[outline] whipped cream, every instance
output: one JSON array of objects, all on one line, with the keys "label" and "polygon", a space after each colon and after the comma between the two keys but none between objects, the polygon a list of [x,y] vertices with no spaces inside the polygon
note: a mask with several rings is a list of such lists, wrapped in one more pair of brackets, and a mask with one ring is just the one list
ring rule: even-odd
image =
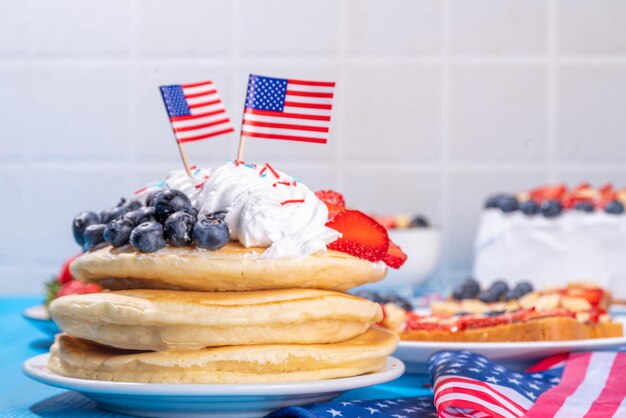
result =
[{"label": "whipped cream", "polygon": [[174,171],[170,173],[163,184],[154,184],[142,191],[136,197],[145,199],[148,194],[155,190],[165,186],[182,191],[188,195],[201,216],[218,211],[227,211],[225,221],[229,227],[231,239],[237,240],[245,247],[266,247],[260,258],[300,258],[322,251],[326,251],[326,245],[339,238],[339,232],[325,226],[328,215],[327,207],[308,187],[286,174],[275,169],[269,165],[238,164],[230,162],[219,167],[211,174],[210,170],[201,170],[191,178],[182,170]]}]

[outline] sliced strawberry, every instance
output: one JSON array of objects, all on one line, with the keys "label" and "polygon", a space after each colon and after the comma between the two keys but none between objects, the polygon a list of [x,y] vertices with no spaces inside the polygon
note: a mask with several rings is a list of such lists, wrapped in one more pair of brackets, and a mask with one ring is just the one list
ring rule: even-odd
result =
[{"label": "sliced strawberry", "polygon": [[342,208],[346,207],[344,196],[339,193],[335,191],[331,190],[322,190],[315,193],[318,198],[327,204],[331,204]]},{"label": "sliced strawberry", "polygon": [[561,184],[561,185],[550,186],[546,186],[535,189],[530,192],[531,199],[537,202],[542,202],[548,200],[561,200],[567,192],[567,187]]},{"label": "sliced strawberry", "polygon": [[338,213],[342,212],[346,209],[345,208],[340,206],[325,202],[326,205],[328,209],[328,220],[330,220],[334,218]]},{"label": "sliced strawberry", "polygon": [[78,280],[73,280],[63,284],[57,294],[57,297],[60,297],[75,294],[79,294],[96,293],[101,291],[102,289],[98,284],[92,283],[86,284]]},{"label": "sliced strawberry", "polygon": [[602,300],[604,295],[603,289],[599,288],[584,288],[572,288],[568,289],[567,294],[574,296],[581,296],[585,298],[592,306],[598,306]]},{"label": "sliced strawberry", "polygon": [[327,226],[341,233],[342,237],[328,245],[329,249],[347,253],[354,256],[372,261],[379,261],[386,255],[389,245],[389,239],[386,229],[372,218],[359,211],[353,210],[345,210],[339,213],[327,223]]},{"label": "sliced strawberry", "polygon": [[80,253],[76,255],[67,259],[63,264],[57,279],[60,283],[64,284],[73,280],[74,280],[74,278],[71,273],[69,267],[72,262],[82,254],[83,253]]},{"label": "sliced strawberry", "polygon": [[392,268],[398,269],[404,264],[407,259],[407,256],[398,245],[391,241],[390,241],[388,250],[383,258],[383,262],[388,266]]}]

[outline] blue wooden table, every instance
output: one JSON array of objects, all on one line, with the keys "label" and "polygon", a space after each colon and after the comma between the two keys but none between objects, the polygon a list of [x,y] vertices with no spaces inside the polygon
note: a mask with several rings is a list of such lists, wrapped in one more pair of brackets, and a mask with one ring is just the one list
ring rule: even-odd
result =
[{"label": "blue wooden table", "polygon": [[[33,327],[21,317],[21,313],[25,308],[41,303],[41,297],[22,297],[18,298],[4,297],[0,299],[0,417],[41,417],[45,418],[93,416],[107,418],[123,416],[99,410],[93,402],[76,393],[58,389],[41,384],[27,378],[21,371],[22,363],[30,357],[47,352],[52,341],[49,337]],[[346,392],[340,399],[344,400],[371,399],[384,399],[426,395],[431,392],[424,387],[430,382],[426,376],[405,376],[395,381],[378,386]]]}]

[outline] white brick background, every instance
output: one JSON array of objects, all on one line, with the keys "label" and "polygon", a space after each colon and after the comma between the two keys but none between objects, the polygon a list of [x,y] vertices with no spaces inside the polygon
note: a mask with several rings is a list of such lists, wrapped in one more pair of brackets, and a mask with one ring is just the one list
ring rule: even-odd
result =
[{"label": "white brick background", "polygon": [[[313,188],[338,188],[355,207],[378,212],[423,212],[445,229],[445,253],[436,277],[451,283],[469,272],[473,236],[482,200],[493,191],[521,189],[549,181],[626,182],[626,2],[622,0],[342,0],[184,1],[0,0],[0,185],[0,293],[39,293],[42,281],[56,271],[61,260],[77,251],[70,234],[70,219],[78,210],[108,207],[122,195],[180,165],[157,88],[159,84],[213,79],[218,85],[235,120],[240,118],[247,73],[336,80],[338,87],[331,142],[326,146],[270,141],[248,141],[247,160],[269,161],[302,179]],[[188,145],[188,152],[194,162],[216,165],[235,155],[234,139],[218,139]]]}]

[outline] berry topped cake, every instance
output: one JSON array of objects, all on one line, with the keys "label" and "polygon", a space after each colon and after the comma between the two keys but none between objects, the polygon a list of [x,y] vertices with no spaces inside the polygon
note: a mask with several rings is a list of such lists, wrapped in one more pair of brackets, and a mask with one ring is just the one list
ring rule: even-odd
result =
[{"label": "berry topped cake", "polygon": [[532,280],[536,287],[548,285],[561,285],[569,281],[594,281],[613,292],[616,299],[626,299],[626,225],[626,215],[623,208],[626,203],[626,189],[616,190],[611,184],[596,189],[586,183],[570,189],[563,185],[543,187],[516,194],[497,194],[488,199],[481,217],[475,244],[474,274],[484,285],[502,277]]}]

